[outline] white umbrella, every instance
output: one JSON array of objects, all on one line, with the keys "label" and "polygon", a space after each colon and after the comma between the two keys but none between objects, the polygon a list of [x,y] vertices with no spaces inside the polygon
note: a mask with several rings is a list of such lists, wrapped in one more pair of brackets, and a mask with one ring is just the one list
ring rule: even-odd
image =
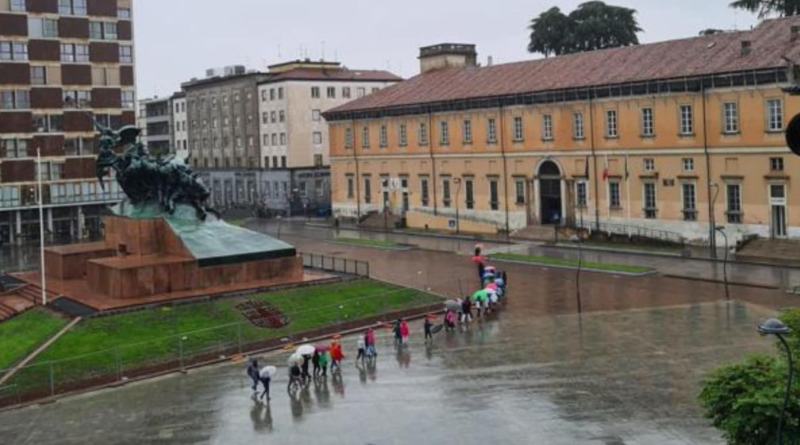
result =
[{"label": "white umbrella", "polygon": [[302,355],[313,355],[316,350],[316,348],[312,345],[303,345],[297,348],[297,354]]},{"label": "white umbrella", "polygon": [[266,366],[260,370],[260,376],[263,378],[270,378],[276,375],[277,371],[277,368],[273,366]]},{"label": "white umbrella", "polygon": [[447,309],[453,311],[459,311],[461,308],[461,304],[454,300],[446,300],[444,304],[446,308]]},{"label": "white umbrella", "polygon": [[303,356],[298,353],[294,353],[289,357],[288,362],[288,366],[292,366],[296,364],[301,364],[303,361]]}]

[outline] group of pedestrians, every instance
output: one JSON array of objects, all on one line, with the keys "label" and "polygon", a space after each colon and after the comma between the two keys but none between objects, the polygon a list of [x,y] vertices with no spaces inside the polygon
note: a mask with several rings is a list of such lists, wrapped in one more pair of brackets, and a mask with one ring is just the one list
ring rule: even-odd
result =
[{"label": "group of pedestrians", "polygon": [[[250,378],[252,382],[251,389],[252,387],[253,394],[258,400],[265,399],[268,403],[271,399],[270,394],[270,383],[276,368],[269,366],[259,367],[258,361],[256,359],[252,359],[247,369],[247,374]],[[264,391],[259,397],[258,393],[258,387],[259,383],[263,385]]]}]

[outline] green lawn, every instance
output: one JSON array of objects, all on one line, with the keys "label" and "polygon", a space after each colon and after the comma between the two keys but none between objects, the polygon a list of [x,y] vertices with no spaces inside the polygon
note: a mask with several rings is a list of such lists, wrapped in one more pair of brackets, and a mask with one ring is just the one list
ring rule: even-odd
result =
[{"label": "green lawn", "polygon": [[[555,266],[578,267],[579,263],[577,260],[573,260],[541,256],[536,256],[507,253],[491,254],[491,258],[499,260],[506,260],[524,262],[536,264]],[[598,263],[583,261],[582,266],[583,268],[614,272],[635,273],[633,274],[652,272],[653,269],[647,267],[605,263]]]},{"label": "green lawn", "polygon": [[41,308],[35,308],[7,321],[0,324],[0,370],[7,369],[48,339],[69,322],[68,320]]},{"label": "green lawn", "polygon": [[634,250],[652,252],[659,252],[676,254],[680,254],[683,250],[683,248],[679,246],[663,246],[643,244],[627,243],[618,243],[607,241],[588,241],[583,244],[587,247],[596,247],[609,249]]},{"label": "green lawn", "polygon": [[335,238],[335,242],[355,245],[360,246],[370,247],[389,248],[401,248],[408,247],[403,245],[389,241],[369,239],[351,238],[341,237],[339,238]]},{"label": "green lawn", "polygon": [[419,291],[370,280],[359,280],[259,295],[251,298],[269,301],[290,317],[290,323],[282,329],[266,329],[257,327],[244,318],[234,306],[248,299],[226,299],[188,305],[161,308],[106,317],[86,319],[61,338],[38,357],[33,368],[24,370],[15,379],[21,387],[36,386],[36,382],[47,381],[51,361],[61,361],[55,365],[54,374],[59,381],[79,380],[88,376],[115,374],[118,362],[124,370],[176,360],[182,351],[185,356],[215,352],[238,345],[239,327],[243,343],[276,338],[334,324],[440,301],[439,297]]}]

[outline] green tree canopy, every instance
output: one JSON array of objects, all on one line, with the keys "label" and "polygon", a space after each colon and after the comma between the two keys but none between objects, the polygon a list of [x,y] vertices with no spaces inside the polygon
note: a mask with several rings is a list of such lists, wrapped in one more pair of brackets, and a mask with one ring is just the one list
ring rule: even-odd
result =
[{"label": "green tree canopy", "polygon": [[763,18],[771,15],[776,14],[782,17],[788,16],[792,16],[800,14],[800,0],[736,0],[729,5],[733,8],[745,10],[758,13],[759,18]]},{"label": "green tree canopy", "polygon": [[530,27],[531,32],[528,50],[532,53],[540,53],[546,56],[557,55],[639,44],[636,33],[642,31],[635,18],[636,10],[606,4],[601,1],[590,1],[580,5],[567,16],[556,6],[532,19]]}]

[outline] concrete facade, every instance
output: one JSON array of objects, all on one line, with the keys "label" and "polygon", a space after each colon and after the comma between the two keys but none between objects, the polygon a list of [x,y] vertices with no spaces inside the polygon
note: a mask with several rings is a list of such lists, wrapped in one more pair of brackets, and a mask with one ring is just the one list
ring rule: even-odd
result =
[{"label": "concrete facade", "polygon": [[172,111],[173,133],[173,142],[175,155],[179,158],[184,159],[189,158],[189,150],[188,121],[186,107],[186,98],[184,92],[179,92],[172,96]]},{"label": "concrete facade", "polygon": [[[44,184],[42,198],[45,209],[44,224],[46,240],[68,240],[99,235],[101,209],[120,201],[123,195],[111,180],[103,190],[97,180],[93,162],[96,154],[95,129],[88,113],[101,123],[113,127],[135,124],[135,83],[132,0],[60,1],[18,1],[0,0],[0,147],[0,242],[39,242],[40,228],[37,206],[36,171],[40,169]],[[37,151],[41,152],[41,169],[36,162]]]},{"label": "concrete facade", "polygon": [[158,156],[167,156],[175,153],[173,132],[174,126],[172,108],[172,97],[163,98],[145,99],[140,102],[138,121],[138,125],[142,132],[141,137],[142,143],[146,145],[151,154]]}]

